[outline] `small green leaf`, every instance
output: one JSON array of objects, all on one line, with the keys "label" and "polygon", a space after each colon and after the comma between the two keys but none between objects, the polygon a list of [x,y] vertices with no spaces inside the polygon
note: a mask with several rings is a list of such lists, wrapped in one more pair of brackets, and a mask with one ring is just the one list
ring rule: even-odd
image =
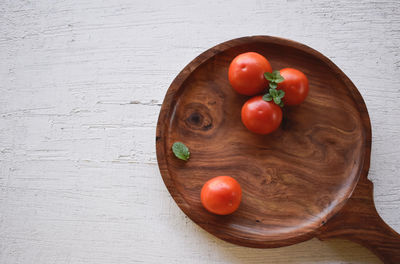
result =
[{"label": "small green leaf", "polygon": [[271,101],[272,100],[272,96],[268,93],[264,95],[262,99],[265,101]]},{"label": "small green leaf", "polygon": [[276,89],[271,89],[273,88],[269,89],[269,92],[272,97],[274,97],[278,96],[278,93]]},{"label": "small green leaf", "polygon": [[282,77],[279,71],[275,71],[273,72],[274,76],[274,79],[276,83],[280,83],[284,81],[283,75]]},{"label": "small green leaf", "polygon": [[190,158],[190,154],[189,150],[187,146],[181,142],[175,142],[172,147],[172,150],[175,156],[180,159],[186,161]]},{"label": "small green leaf", "polygon": [[275,103],[275,104],[279,105],[281,103],[281,99],[278,97],[274,97],[273,99]]},{"label": "small green leaf", "polygon": [[274,79],[274,75],[272,73],[266,72],[265,71],[264,76],[268,81],[273,81]]},{"label": "small green leaf", "polygon": [[283,98],[285,94],[286,93],[282,90],[278,90],[278,97]]},{"label": "small green leaf", "polygon": [[277,88],[277,84],[274,82],[269,82],[269,87],[273,89],[276,89]]},{"label": "small green leaf", "polygon": [[[264,73],[264,77],[270,82],[270,87],[271,85],[271,83],[278,84],[276,83],[280,83],[284,81],[284,79],[280,74],[280,72],[276,70],[271,73],[267,72]],[[273,86],[272,86],[271,88],[277,88]]]}]

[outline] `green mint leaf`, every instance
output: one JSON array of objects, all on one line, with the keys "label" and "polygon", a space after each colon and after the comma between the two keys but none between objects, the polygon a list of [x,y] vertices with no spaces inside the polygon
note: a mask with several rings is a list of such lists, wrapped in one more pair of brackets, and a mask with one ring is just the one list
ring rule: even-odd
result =
[{"label": "green mint leaf", "polygon": [[278,95],[278,93],[276,89],[271,89],[273,88],[269,89],[269,92],[272,97],[277,97]]},{"label": "green mint leaf", "polygon": [[[270,83],[271,88],[276,88],[276,86],[275,85],[284,81],[284,79],[280,74],[280,72],[276,70],[271,73],[267,72],[264,73],[264,76]],[[272,83],[272,87],[271,85]]]},{"label": "green mint leaf", "polygon": [[269,85],[270,88],[275,89],[277,88],[277,84],[274,82],[270,82]]},{"label": "green mint leaf", "polygon": [[276,71],[275,77],[275,81],[276,83],[280,83],[284,81],[284,80],[283,76],[281,76],[279,71]]},{"label": "green mint leaf", "polygon": [[279,71],[273,71],[272,74],[273,74],[273,78],[275,83],[280,83],[284,81],[286,79],[284,79]]},{"label": "green mint leaf", "polygon": [[274,79],[274,75],[272,73],[266,72],[265,71],[264,76],[268,81],[273,81]]},{"label": "green mint leaf", "polygon": [[190,154],[189,150],[187,146],[181,142],[175,142],[172,146],[172,150],[175,156],[180,159],[186,161],[189,159],[190,155]]},{"label": "green mint leaf", "polygon": [[275,104],[279,105],[281,103],[281,99],[278,97],[274,97],[273,99],[275,103]]},{"label": "green mint leaf", "polygon": [[282,90],[278,90],[278,97],[283,98],[285,94],[286,93]]},{"label": "green mint leaf", "polygon": [[281,76],[275,79],[276,84],[277,83],[280,83],[284,81],[284,78]]},{"label": "green mint leaf", "polygon": [[262,99],[265,101],[271,101],[272,100],[272,96],[268,93],[264,95]]}]

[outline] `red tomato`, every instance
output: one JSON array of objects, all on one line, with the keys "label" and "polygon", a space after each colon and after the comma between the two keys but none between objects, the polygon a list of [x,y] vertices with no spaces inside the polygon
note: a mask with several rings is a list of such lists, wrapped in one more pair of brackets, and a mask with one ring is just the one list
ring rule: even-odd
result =
[{"label": "red tomato", "polygon": [[264,77],[264,73],[273,71],[270,64],[266,58],[259,54],[254,52],[248,52],[239,55],[233,59],[229,67],[229,71],[228,75],[230,84],[237,92],[241,94],[250,96],[255,95],[260,93],[268,87],[268,81]]},{"label": "red tomato", "polygon": [[285,96],[283,98],[284,103],[287,105],[297,105],[303,102],[308,94],[309,89],[309,85],[307,77],[300,71],[292,68],[285,68],[279,71],[282,77],[283,75],[284,81],[279,83],[277,89],[281,89],[285,92]]},{"label": "red tomato", "polygon": [[242,107],[241,116],[243,124],[251,131],[258,134],[266,134],[270,133],[274,131],[278,128],[281,123],[282,119],[282,112],[281,108],[272,101],[267,102],[262,99],[262,96],[257,96],[248,100]]},{"label": "red tomato", "polygon": [[202,188],[201,193],[201,201],[204,207],[210,212],[220,215],[225,215],[230,214],[237,210],[240,204],[242,195],[242,191],[240,186],[238,182],[233,178],[229,176],[218,176],[207,181]]}]

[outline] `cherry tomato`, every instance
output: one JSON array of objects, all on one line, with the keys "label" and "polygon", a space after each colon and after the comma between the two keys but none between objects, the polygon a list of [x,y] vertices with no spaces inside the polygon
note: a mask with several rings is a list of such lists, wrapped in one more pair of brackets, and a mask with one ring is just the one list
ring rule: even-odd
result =
[{"label": "cherry tomato", "polygon": [[201,201],[204,207],[210,212],[220,215],[225,215],[230,214],[237,210],[240,204],[242,195],[242,191],[240,186],[238,182],[233,178],[229,176],[218,176],[207,181],[202,188],[201,193]]},{"label": "cherry tomato", "polygon": [[281,108],[272,101],[267,102],[262,99],[262,96],[257,96],[248,100],[242,107],[241,116],[243,124],[251,131],[258,134],[266,134],[270,133],[274,131],[278,128],[281,123],[282,119],[282,112]]},{"label": "cherry tomato", "polygon": [[272,71],[271,65],[266,58],[259,54],[254,52],[248,52],[239,55],[233,59],[229,67],[229,71],[228,75],[230,84],[237,92],[241,94],[250,96],[258,94],[268,87],[268,81],[264,77],[264,73]]},{"label": "cherry tomato", "polygon": [[285,68],[280,70],[280,74],[284,77],[284,81],[278,84],[278,89],[284,90],[285,94],[283,100],[286,105],[297,105],[303,102],[308,94],[309,89],[309,85],[307,77],[300,71],[292,68]]}]

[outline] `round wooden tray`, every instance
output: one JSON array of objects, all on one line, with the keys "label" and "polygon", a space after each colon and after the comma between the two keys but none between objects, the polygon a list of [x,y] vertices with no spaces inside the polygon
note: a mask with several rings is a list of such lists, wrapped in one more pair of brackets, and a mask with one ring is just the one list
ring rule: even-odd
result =
[{"label": "round wooden tray", "polygon": [[[181,209],[195,222],[209,232],[224,240],[241,245],[256,247],[278,247],[300,242],[322,233],[327,222],[345,205],[361,177],[366,183],[369,165],[371,136],[370,121],[364,101],[356,88],[341,70],[322,54],[302,44],[284,39],[266,36],[257,36],[235,39],[218,45],[201,54],[186,66],[171,84],[164,100],[158,120],[156,141],[157,157],[161,174],[169,191]],[[291,67],[301,70],[309,79],[310,91],[306,100],[300,106],[284,107],[283,121],[279,129],[271,134],[264,136],[249,132],[240,121],[240,111],[243,103],[250,98],[237,94],[231,87],[228,80],[228,68],[232,59],[239,54],[248,51],[258,52],[269,60],[274,70]],[[227,216],[212,215],[203,208],[200,201],[200,189],[208,179],[220,175],[229,175],[238,180],[243,190],[243,200],[237,212]],[[176,159],[171,150],[174,141],[181,141],[190,148],[192,158],[187,162]]]}]

